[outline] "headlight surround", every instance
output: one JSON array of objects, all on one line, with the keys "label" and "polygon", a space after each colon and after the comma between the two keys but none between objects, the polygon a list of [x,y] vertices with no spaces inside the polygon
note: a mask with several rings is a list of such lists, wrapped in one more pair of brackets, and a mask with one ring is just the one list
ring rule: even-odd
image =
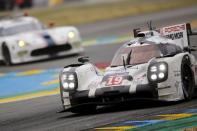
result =
[{"label": "headlight surround", "polygon": [[75,91],[78,86],[77,76],[75,72],[62,72],[60,75],[60,80],[62,87],[65,91]]},{"label": "headlight surround", "polygon": [[68,33],[68,38],[72,39],[75,38],[76,34],[75,32],[71,31],[69,32]]},{"label": "headlight surround", "polygon": [[20,48],[23,48],[27,46],[27,43],[25,41],[21,40],[19,40],[18,43],[17,43]]},{"label": "headlight surround", "polygon": [[156,63],[153,63],[149,65],[148,70],[148,76],[147,74],[149,82],[154,83],[159,83],[164,81],[167,80],[168,76],[168,64],[165,62],[160,62]]}]

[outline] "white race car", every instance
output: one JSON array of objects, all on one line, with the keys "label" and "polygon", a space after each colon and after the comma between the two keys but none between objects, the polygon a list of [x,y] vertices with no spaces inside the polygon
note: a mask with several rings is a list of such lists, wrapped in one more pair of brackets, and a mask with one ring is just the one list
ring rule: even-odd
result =
[{"label": "white race car", "polygon": [[196,35],[196,33],[192,32],[189,24],[180,24],[162,28],[158,30],[152,30],[141,32],[134,32],[136,38],[126,43],[118,50],[113,59],[110,66],[105,69],[104,74],[91,63],[89,63],[87,58],[83,57],[78,59],[80,63],[66,66],[60,73],[60,88],[62,104],[64,109],[77,113],[89,112],[95,110],[98,105],[113,104],[138,99],[149,99],[165,101],[189,100],[194,96],[197,83],[197,63],[194,55],[191,54],[191,51],[195,51],[190,47],[189,35]]},{"label": "white race car", "polygon": [[7,65],[20,63],[38,60],[45,59],[53,57],[66,55],[71,54],[81,53],[84,50],[81,44],[81,40],[79,32],[75,27],[68,26],[60,27],[53,27],[48,29],[37,19],[33,17],[27,16],[23,16],[25,17],[21,17],[10,19],[0,21],[0,60],[1,60]]}]

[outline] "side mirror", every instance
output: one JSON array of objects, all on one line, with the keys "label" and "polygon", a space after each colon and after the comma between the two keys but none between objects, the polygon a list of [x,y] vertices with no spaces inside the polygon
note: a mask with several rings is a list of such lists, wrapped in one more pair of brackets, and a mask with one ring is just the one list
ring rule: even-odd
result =
[{"label": "side mirror", "polygon": [[184,47],[183,50],[185,52],[197,51],[197,49],[196,48]]},{"label": "side mirror", "polygon": [[138,37],[138,33],[140,32],[140,28],[135,28],[137,29],[133,29],[134,38]]},{"label": "side mirror", "polygon": [[190,48],[191,51],[197,51],[197,49],[193,48]]},{"label": "side mirror", "polygon": [[197,51],[197,46],[192,46],[191,51]]},{"label": "side mirror", "polygon": [[79,58],[78,57],[78,62],[84,63],[89,62],[89,57],[87,56],[83,56]]},{"label": "side mirror", "polygon": [[185,52],[190,52],[191,51],[189,47],[184,47],[183,50]]}]

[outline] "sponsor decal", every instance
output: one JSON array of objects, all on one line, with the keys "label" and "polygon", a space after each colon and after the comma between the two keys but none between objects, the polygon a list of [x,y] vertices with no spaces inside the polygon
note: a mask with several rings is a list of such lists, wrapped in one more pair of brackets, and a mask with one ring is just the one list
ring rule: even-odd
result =
[{"label": "sponsor decal", "polygon": [[181,75],[180,71],[174,71],[174,75],[175,77],[179,77]]},{"label": "sponsor decal", "polygon": [[146,74],[142,74],[144,75],[141,75],[137,77],[135,78],[137,79],[134,79],[136,83],[140,84],[140,82],[141,84],[146,76]]},{"label": "sponsor decal", "polygon": [[90,69],[91,72],[95,72],[96,71],[94,67],[91,66]]},{"label": "sponsor decal", "polygon": [[186,29],[185,24],[181,24],[183,25],[178,25],[167,27],[166,26],[163,30],[163,33],[166,34],[165,36],[173,40],[179,39],[183,38],[184,34],[183,33]]},{"label": "sponsor decal", "polygon": [[166,35],[166,37],[172,39],[172,40],[179,39],[183,38],[183,32],[177,32],[179,33],[175,33]]},{"label": "sponsor decal", "polygon": [[114,70],[112,71],[107,71],[105,75],[106,76],[111,76],[109,75],[115,76],[113,75],[118,76],[121,75],[119,76],[124,76],[129,74],[129,72],[124,72],[121,70],[122,71],[118,70]]},{"label": "sponsor decal", "polygon": [[175,83],[176,90],[178,93],[178,89],[181,82],[177,81]]},{"label": "sponsor decal", "polygon": [[160,33],[164,36],[165,36],[170,39],[174,41],[175,44],[181,46],[181,48],[187,47],[188,46],[188,42],[187,29],[186,24],[177,24],[179,25],[175,25],[166,27],[160,29]]}]

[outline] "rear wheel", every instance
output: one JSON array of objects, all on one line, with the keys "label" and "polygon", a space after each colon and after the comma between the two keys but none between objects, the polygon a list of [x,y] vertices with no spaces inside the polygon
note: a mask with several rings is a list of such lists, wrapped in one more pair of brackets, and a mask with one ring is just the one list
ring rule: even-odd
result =
[{"label": "rear wheel", "polygon": [[11,63],[11,59],[10,52],[6,44],[3,44],[2,47],[2,52],[4,59],[4,63],[8,66],[9,66],[13,63]]},{"label": "rear wheel", "polygon": [[192,98],[194,91],[194,79],[192,71],[190,65],[191,67],[191,64],[189,60],[188,56],[187,56],[183,58],[181,68],[181,72],[182,86],[185,99],[186,100],[190,100]]}]

